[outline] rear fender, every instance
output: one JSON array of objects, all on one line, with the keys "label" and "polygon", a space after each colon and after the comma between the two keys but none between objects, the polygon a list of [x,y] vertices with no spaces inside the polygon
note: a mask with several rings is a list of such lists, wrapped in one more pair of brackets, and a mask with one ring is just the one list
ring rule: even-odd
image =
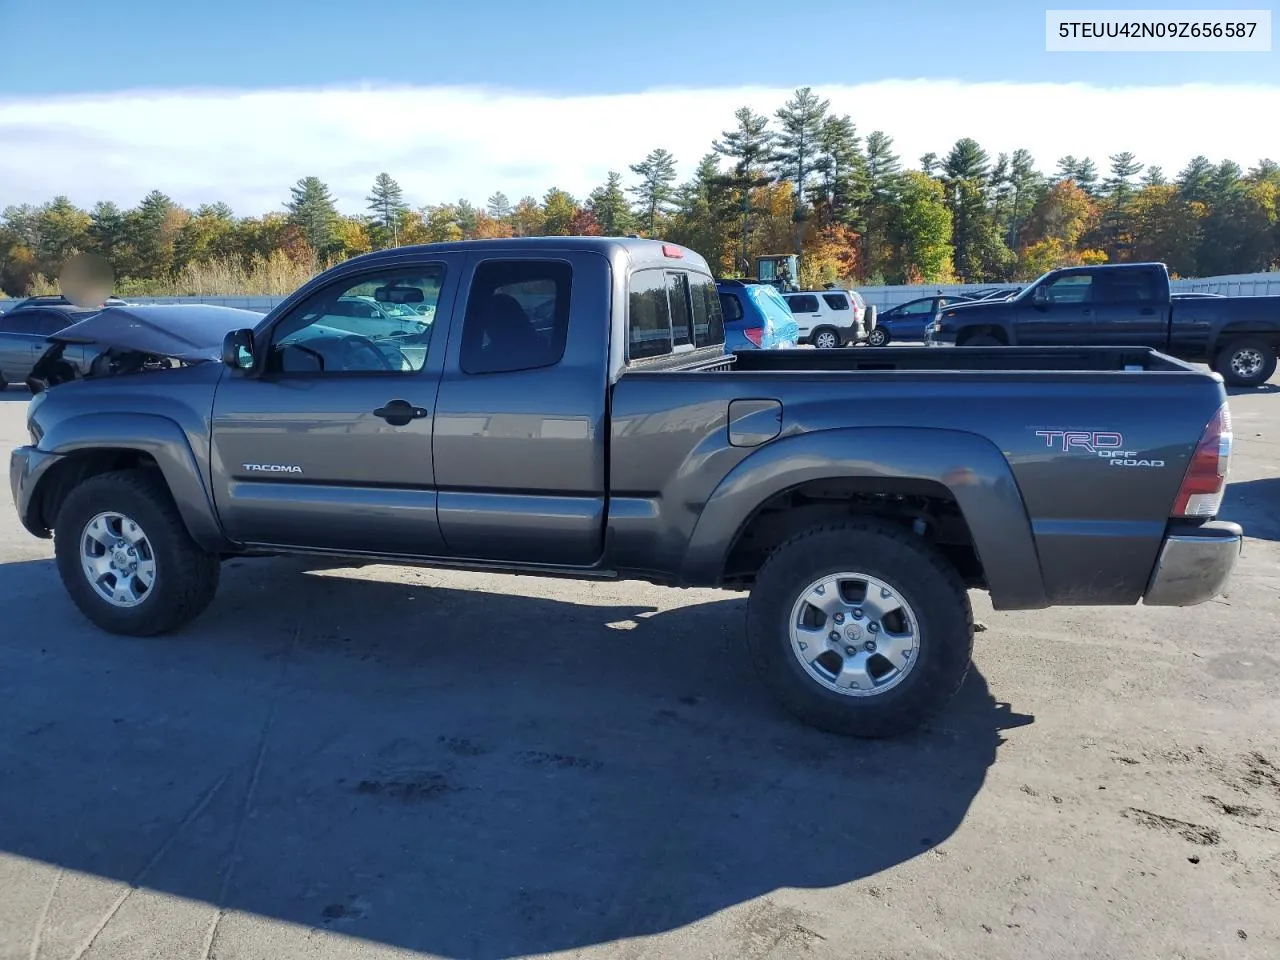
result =
[{"label": "rear fender", "polygon": [[[227,546],[205,483],[203,472],[184,431],[175,421],[158,415],[113,413],[84,414],[57,421],[40,440],[39,449],[62,456],[73,456],[78,453],[111,450],[136,451],[150,456],[158,466],[189,533],[196,542],[206,549],[216,551]],[[41,485],[48,483],[55,471],[50,470],[40,481]],[[41,495],[38,487],[34,495]]]},{"label": "rear fender", "polygon": [[852,428],[805,433],[770,443],[736,465],[717,486],[702,511],[687,548],[682,572],[685,583],[719,583],[728,554],[741,530],[761,504],[778,494],[811,481],[846,478],[918,479],[938,483],[951,493],[966,521],[986,577],[993,606],[1002,609],[1036,609],[1048,606],[1032,530],[1018,485],[1001,451],[986,438],[967,432],[928,428]]}]

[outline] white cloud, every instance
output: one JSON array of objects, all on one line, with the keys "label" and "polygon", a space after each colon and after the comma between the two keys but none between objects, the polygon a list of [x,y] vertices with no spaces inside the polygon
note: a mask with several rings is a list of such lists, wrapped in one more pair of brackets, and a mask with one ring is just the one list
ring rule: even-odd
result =
[{"label": "white cloud", "polygon": [[[366,87],[253,91],[219,90],[145,90],[109,94],[0,100],[0,204],[41,202],[61,192],[83,206],[102,198],[132,206],[150,189],[160,189],[188,206],[222,198],[242,215],[280,208],[293,181],[312,173],[329,182],[344,211],[361,212],[372,178],[384,169],[398,179],[413,204],[468,198],[479,204],[496,189],[514,199],[558,186],[582,197],[612,169],[622,171],[659,145],[675,153],[686,176],[743,103],[770,115],[793,91],[767,88],[659,89],[632,94],[568,96],[456,87]],[[1271,118],[1280,115],[1280,85],[1198,85],[1105,88],[1081,84],[972,83],[938,80],[889,80],[873,83],[815,88],[838,112],[851,114],[861,134],[884,129],[909,166],[928,150],[943,154],[958,137],[973,136],[992,154],[1026,146],[1047,171],[1061,155],[1090,156],[1104,169],[1107,155],[1126,150],[1172,174],[1197,153],[1249,166],[1277,149]]]}]

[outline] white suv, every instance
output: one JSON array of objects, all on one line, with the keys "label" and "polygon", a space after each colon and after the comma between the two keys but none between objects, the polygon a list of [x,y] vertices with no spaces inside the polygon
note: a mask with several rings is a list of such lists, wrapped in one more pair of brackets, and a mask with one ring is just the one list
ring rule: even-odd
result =
[{"label": "white suv", "polygon": [[799,325],[799,342],[811,344],[816,348],[825,349],[857,344],[865,341],[876,322],[875,307],[868,307],[856,291],[833,288],[821,290],[790,292],[783,295]]}]

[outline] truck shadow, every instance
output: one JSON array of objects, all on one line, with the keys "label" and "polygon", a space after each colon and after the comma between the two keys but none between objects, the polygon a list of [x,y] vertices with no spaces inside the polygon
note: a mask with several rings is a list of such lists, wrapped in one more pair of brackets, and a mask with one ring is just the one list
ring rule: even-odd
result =
[{"label": "truck shadow", "polygon": [[1240,523],[1247,537],[1273,541],[1280,540],[1280,478],[1270,477],[1250,481],[1232,482],[1228,484],[1220,515],[1222,519]]},{"label": "truck shadow", "polygon": [[[1034,722],[994,700],[976,667],[951,707],[918,734],[881,742],[847,740],[805,728],[776,710],[752,680],[740,651],[744,601],[739,595],[662,610],[601,600],[627,591],[614,585],[556,587],[576,600],[548,599],[545,582],[511,577],[482,578],[491,593],[434,586],[430,571],[346,570],[290,559],[228,563],[220,597],[206,615],[177,637],[149,640],[110,637],[86,626],[70,606],[48,560],[0,565],[0,593],[12,599],[0,650],[0,770],[0,851],[126,883],[205,904],[153,922],[147,939],[189,942],[207,929],[216,906],[448,957],[487,958],[546,953],[673,930],[782,887],[825,888],[871,877],[943,843],[964,819],[1008,728]],[[44,943],[60,929],[91,929],[102,907],[79,904],[65,891],[51,905]],[[228,912],[219,937],[246,937],[248,919]],[[779,911],[779,936],[795,926]]]}]

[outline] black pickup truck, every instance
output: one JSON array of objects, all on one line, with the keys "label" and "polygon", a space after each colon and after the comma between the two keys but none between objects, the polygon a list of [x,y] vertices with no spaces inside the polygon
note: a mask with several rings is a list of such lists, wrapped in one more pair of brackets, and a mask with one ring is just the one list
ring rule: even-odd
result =
[{"label": "black pickup truck", "polygon": [[1012,299],[950,305],[926,332],[926,342],[933,345],[988,346],[1004,344],[1034,346],[1065,345],[1086,346],[1149,347],[1178,358],[1210,364],[1232,386],[1258,386],[1269,380],[1276,370],[1280,331],[1280,297],[1171,297],[1168,271],[1163,263],[1134,263],[1065,268],[1047,272]]},{"label": "black pickup truck", "polygon": [[[71,599],[90,620],[111,633],[154,636],[186,624],[212,601],[225,557],[296,553],[563,577],[637,579],[676,586],[749,590],[745,648],[780,701],[809,723],[847,733],[881,736],[911,728],[949,699],[967,673],[974,633],[968,589],[987,590],[996,609],[1029,609],[1061,604],[1198,604],[1218,594],[1240,553],[1241,527],[1217,519],[1231,452],[1229,409],[1222,379],[1145,348],[777,350],[725,354],[720,302],[707,263],[690,249],[650,240],[564,237],[400,247],[352,259],[315,278],[265,316],[215,306],[113,306],[58,333],[33,374],[27,444],[11,454],[10,479],[18,516],[33,536],[53,538],[58,570]],[[383,305],[376,317],[351,311],[353,298]],[[67,363],[67,350],[92,353],[92,363]]]}]

